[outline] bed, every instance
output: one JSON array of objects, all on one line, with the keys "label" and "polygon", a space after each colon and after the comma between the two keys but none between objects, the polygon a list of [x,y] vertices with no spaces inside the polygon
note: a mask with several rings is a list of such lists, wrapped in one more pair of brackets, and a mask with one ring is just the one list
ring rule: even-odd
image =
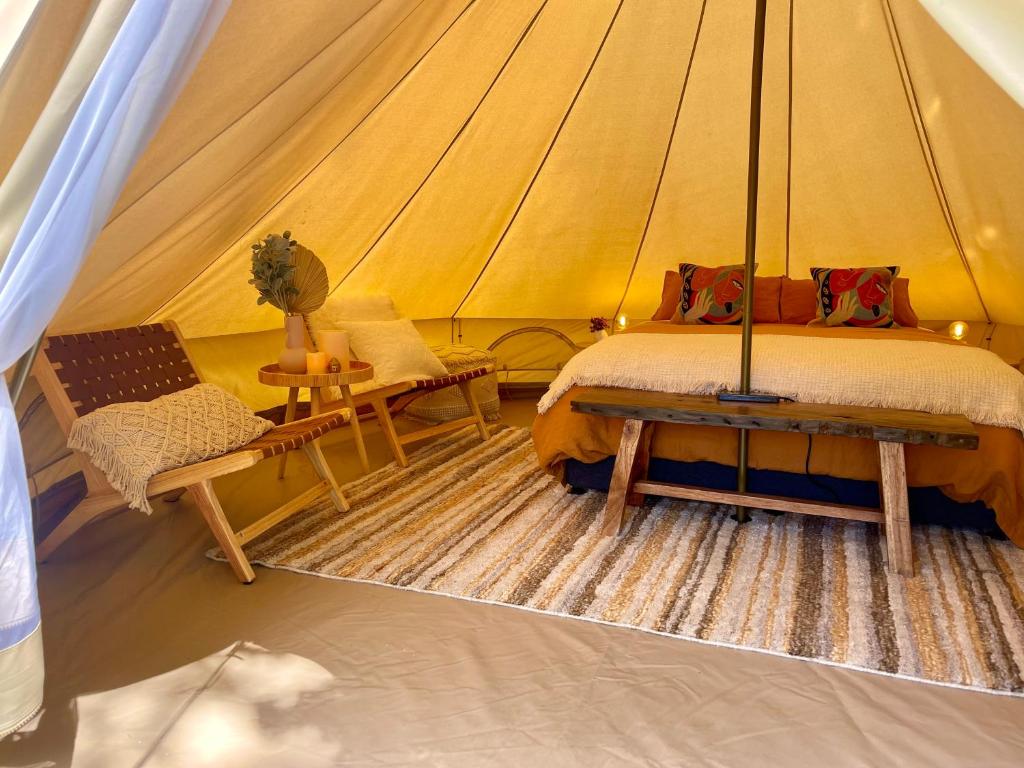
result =
[{"label": "bed", "polygon": [[[993,354],[919,328],[872,329],[775,324],[754,325],[753,389],[805,401],[915,409],[967,415],[981,434],[980,450],[970,452],[907,445],[906,456],[912,518],[985,528],[994,523],[1020,547],[1024,542],[1024,376]],[[573,412],[569,403],[587,387],[618,386],[643,390],[707,394],[738,387],[739,327],[647,322],[590,347],[569,362],[540,401],[532,434],[541,466],[576,488],[606,490],[623,420]],[[878,471],[875,445],[869,441],[820,435],[813,438],[794,433],[754,432],[750,434],[750,490],[859,504],[873,504]],[[733,489],[739,432],[708,427],[659,423],[653,436],[651,474],[654,479]]]}]

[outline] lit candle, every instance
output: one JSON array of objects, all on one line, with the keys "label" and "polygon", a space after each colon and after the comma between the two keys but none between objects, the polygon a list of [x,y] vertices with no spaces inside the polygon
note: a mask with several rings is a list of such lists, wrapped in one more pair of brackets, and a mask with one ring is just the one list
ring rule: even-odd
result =
[{"label": "lit candle", "polygon": [[616,318],[616,323],[618,330],[624,330],[628,325],[629,319],[626,314],[621,314]]},{"label": "lit candle", "polygon": [[969,330],[969,327],[967,323],[963,321],[955,321],[949,325],[948,332],[950,337],[956,340],[963,340],[966,336]]},{"label": "lit candle", "polygon": [[328,363],[328,355],[324,352],[307,352],[306,357],[306,374],[323,374],[327,373]]}]

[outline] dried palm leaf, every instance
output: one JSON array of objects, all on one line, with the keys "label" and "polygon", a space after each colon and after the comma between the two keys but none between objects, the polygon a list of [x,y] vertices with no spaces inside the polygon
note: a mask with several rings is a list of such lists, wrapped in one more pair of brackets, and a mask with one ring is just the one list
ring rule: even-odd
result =
[{"label": "dried palm leaf", "polygon": [[329,290],[328,274],[325,265],[312,251],[297,243],[293,251],[291,263],[294,268],[292,283],[297,292],[289,300],[289,311],[294,314],[308,315],[317,310],[324,304]]}]

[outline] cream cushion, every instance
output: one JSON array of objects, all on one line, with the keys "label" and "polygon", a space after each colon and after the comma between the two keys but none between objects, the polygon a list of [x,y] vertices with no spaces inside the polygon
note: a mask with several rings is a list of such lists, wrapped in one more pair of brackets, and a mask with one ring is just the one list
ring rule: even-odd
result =
[{"label": "cream cushion", "polygon": [[372,321],[395,320],[400,318],[391,298],[386,295],[363,295],[353,294],[347,295],[331,294],[320,309],[307,316],[307,322],[313,339],[317,330],[331,330],[341,328],[341,322],[345,320]]},{"label": "cream cushion", "polygon": [[379,387],[396,383],[443,376],[447,374],[446,368],[432,351],[415,327],[412,321],[407,319],[380,321],[364,321],[342,320],[337,327],[350,333],[350,347],[359,360],[370,362],[374,367],[374,380]]},{"label": "cream cushion", "polygon": [[[387,321],[401,319],[390,296],[382,294],[331,294],[321,309],[305,317],[310,339],[314,347],[318,330],[347,330],[345,323],[351,321]],[[375,364],[375,376],[370,380],[352,385],[351,391],[356,394],[380,388],[383,384],[379,378],[378,368]],[[324,393],[324,398],[328,401],[336,401],[342,398],[341,390],[337,387],[330,387]],[[356,358],[360,358],[354,344],[349,341]]]},{"label": "cream cushion", "polygon": [[202,383],[187,389],[158,397],[151,401],[112,404],[98,409],[75,420],[69,432],[68,447],[86,454],[95,466],[103,471],[111,485],[123,494],[130,507],[150,514],[152,510],[145,490],[151,477],[164,471],[192,464],[221,455],[250,443],[273,427],[273,422],[257,416],[237,398],[214,384]]}]

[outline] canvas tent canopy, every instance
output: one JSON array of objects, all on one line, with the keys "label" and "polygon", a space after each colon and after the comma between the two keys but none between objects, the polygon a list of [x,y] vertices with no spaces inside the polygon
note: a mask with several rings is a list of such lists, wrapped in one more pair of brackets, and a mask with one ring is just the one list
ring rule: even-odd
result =
[{"label": "canvas tent canopy", "polygon": [[[591,315],[648,317],[657,303],[663,272],[684,260],[714,265],[743,260],[749,96],[754,4],[737,0],[374,0],[241,1],[234,3],[127,183],[49,330],[64,333],[172,318],[182,326],[203,373],[260,409],[276,405],[280,393],[258,384],[253,371],[280,347],[280,313],[255,303],[247,272],[250,242],[287,228],[326,262],[335,293],[389,293],[433,344],[457,340],[485,347],[516,327],[543,325],[583,342]],[[1022,288],[1024,139],[1019,33],[1020,5],[993,0],[969,6],[932,0],[769,1],[767,15],[757,240],[758,273],[804,277],[814,265],[900,264],[919,314],[937,328],[952,319],[972,320],[972,337],[1014,362],[1024,357]],[[32,196],[22,150],[39,142],[40,127],[67,119],[89,74],[90,44],[115,32],[129,0],[45,0],[38,3],[0,79],[0,231],[9,243]],[[573,351],[555,336],[532,334],[511,339],[497,350],[505,379],[548,380]],[[43,407],[26,419],[27,458],[37,492],[72,470],[59,434]]]},{"label": "canvas tent canopy", "polygon": [[[389,292],[405,315],[419,319],[541,318],[577,319],[617,312],[647,317],[658,299],[662,274],[681,260],[729,264],[742,260],[752,2],[657,0],[360,0],[287,3],[247,0],[236,2],[133,174],[50,329],[61,333],[174,317],[191,338],[278,328],[279,313],[256,305],[247,282],[248,243],[287,227],[326,262],[335,291]],[[766,44],[758,247],[759,273],[805,277],[811,265],[898,263],[910,280],[920,316],[1023,325],[1024,251],[1024,111],[940,26],[916,0],[769,2]],[[28,35],[6,69],[0,96],[0,173],[7,172],[58,79],[94,6],[89,0],[42,3]]]},{"label": "canvas tent canopy", "polygon": [[[587,317],[648,317],[658,303],[663,272],[684,260],[714,265],[743,260],[753,3],[736,0],[349,0],[235,1],[131,176],[49,330],[59,334],[173,318],[182,326],[203,373],[259,409],[277,405],[281,394],[258,383],[253,371],[280,348],[281,313],[255,303],[247,272],[250,242],[287,228],[326,262],[335,293],[388,293],[433,344],[457,340],[485,347],[515,327],[543,325],[585,342]],[[1024,121],[1013,43],[1015,3],[972,4],[973,16],[950,16],[962,4],[912,0],[861,0],[849,3],[769,1],[767,15],[757,240],[758,273],[806,277],[811,265],[899,264],[910,279],[915,307],[936,328],[953,319],[972,320],[972,336],[1014,362],[1024,357],[1023,269]],[[4,238],[14,238],[17,206],[27,204],[16,159],[40,124],[67,116],[76,94],[52,93],[87,58],[89,42],[123,16],[128,0],[40,2],[0,81],[0,195]],[[497,349],[504,379],[546,380],[573,351],[555,336],[532,334],[512,339]],[[72,471],[58,432],[41,407],[23,429],[36,491]],[[993,25],[1011,42],[997,45]]]},{"label": "canvas tent canopy", "polygon": [[[66,247],[89,252],[83,266],[54,280],[74,281],[48,326],[56,334],[173,318],[182,325],[208,378],[256,399],[272,396],[254,385],[253,367],[279,346],[280,314],[257,304],[246,281],[250,242],[287,228],[326,262],[335,293],[389,293],[432,341],[457,336],[481,345],[518,326],[544,324],[578,336],[593,315],[647,317],[657,303],[663,273],[683,260],[709,264],[736,263],[743,258],[753,3],[742,0],[328,0],[236,0],[220,22],[227,0],[174,0],[174,12],[194,26],[171,22],[170,0],[9,0],[0,10],[0,264],[21,266],[27,230],[53,223],[40,198],[67,194],[53,170],[89,114],[140,118],[124,128],[85,124],[84,130],[119,142],[105,164],[94,153],[93,189],[79,210],[103,210],[99,221],[79,221],[80,241]],[[770,0],[768,12],[758,208],[758,273],[804,277],[811,265],[899,264],[912,282],[915,307],[924,319],[979,321],[980,335],[1011,360],[1024,353],[1022,304],[1024,125],[1021,33],[1024,11],[1012,0],[857,0]],[[102,79],[134,45],[138,65],[121,67],[122,103],[85,111],[88,94],[103,106]],[[530,341],[505,352],[542,368],[567,350]],[[63,451],[23,412],[29,450]],[[14,432],[7,396],[0,401],[5,439]],[[4,326],[18,325],[13,301],[0,312]],[[5,514],[22,497],[0,487]],[[20,461],[9,460],[2,481],[20,473]],[[152,36],[126,34],[131,17]],[[150,123],[161,125],[141,158]],[[74,159],[89,165],[88,141]],[[150,77],[157,90],[132,87]],[[56,304],[64,285],[44,298]]]}]

